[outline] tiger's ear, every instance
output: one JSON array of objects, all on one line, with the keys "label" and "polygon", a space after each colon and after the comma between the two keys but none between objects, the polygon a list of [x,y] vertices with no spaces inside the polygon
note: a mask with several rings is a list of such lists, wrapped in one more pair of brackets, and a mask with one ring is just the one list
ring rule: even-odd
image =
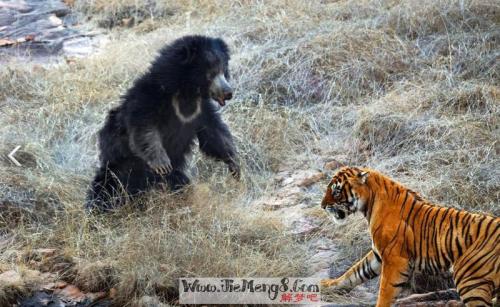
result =
[{"label": "tiger's ear", "polygon": [[369,174],[369,172],[365,171],[358,173],[358,178],[362,184],[365,184],[367,181]]}]

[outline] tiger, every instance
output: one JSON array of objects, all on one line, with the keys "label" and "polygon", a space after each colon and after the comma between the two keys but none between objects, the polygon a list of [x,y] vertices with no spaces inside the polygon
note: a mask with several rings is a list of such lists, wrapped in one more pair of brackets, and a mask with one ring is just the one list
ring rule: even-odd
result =
[{"label": "tiger", "polygon": [[371,250],[358,262],[337,279],[321,279],[321,288],[332,287],[337,290],[347,291],[368,280],[380,275],[380,283],[376,306],[390,306],[414,272],[433,275],[443,271],[451,271],[460,298],[466,306],[492,306],[494,295],[499,293],[500,281],[500,218],[488,215],[471,213],[463,210],[439,206],[426,200],[417,193],[377,171],[368,168],[342,167],[333,177],[328,185],[320,206],[332,216],[334,221],[345,222],[346,217],[360,211],[368,222],[372,245]]}]

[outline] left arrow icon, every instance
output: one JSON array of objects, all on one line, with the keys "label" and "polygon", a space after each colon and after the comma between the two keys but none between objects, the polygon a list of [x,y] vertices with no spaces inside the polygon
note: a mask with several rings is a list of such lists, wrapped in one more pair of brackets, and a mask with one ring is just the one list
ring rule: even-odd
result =
[{"label": "left arrow icon", "polygon": [[15,153],[22,147],[20,145],[16,147],[15,146],[14,150],[11,151],[8,155],[8,157],[15,165],[20,167],[21,165],[14,157]]}]

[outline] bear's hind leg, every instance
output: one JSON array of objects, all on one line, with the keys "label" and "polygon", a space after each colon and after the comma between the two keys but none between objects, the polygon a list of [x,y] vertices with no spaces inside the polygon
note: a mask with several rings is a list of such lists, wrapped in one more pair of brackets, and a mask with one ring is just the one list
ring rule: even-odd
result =
[{"label": "bear's hind leg", "polygon": [[92,182],[89,190],[87,194],[86,202],[85,206],[87,210],[106,211],[121,206],[126,200],[122,197],[124,193],[119,180],[114,173],[105,167],[101,167],[98,171]]},{"label": "bear's hind leg", "polygon": [[134,160],[132,161],[121,161],[119,165],[115,165],[106,167],[101,167],[92,183],[91,188],[88,194],[86,208],[89,209],[96,209],[99,211],[107,211],[122,206],[126,201],[135,197],[149,190],[154,181],[154,175],[146,170],[145,165],[139,161]]}]

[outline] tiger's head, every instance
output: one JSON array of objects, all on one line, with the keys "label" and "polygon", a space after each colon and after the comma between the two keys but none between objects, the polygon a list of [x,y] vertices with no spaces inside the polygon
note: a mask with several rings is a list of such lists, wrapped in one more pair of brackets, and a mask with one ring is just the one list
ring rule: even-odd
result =
[{"label": "tiger's head", "polygon": [[334,221],[341,224],[345,222],[346,217],[358,211],[363,211],[368,199],[369,193],[367,182],[369,174],[369,170],[353,167],[343,167],[335,174],[327,187],[327,189],[321,204],[322,208],[332,215]]}]

